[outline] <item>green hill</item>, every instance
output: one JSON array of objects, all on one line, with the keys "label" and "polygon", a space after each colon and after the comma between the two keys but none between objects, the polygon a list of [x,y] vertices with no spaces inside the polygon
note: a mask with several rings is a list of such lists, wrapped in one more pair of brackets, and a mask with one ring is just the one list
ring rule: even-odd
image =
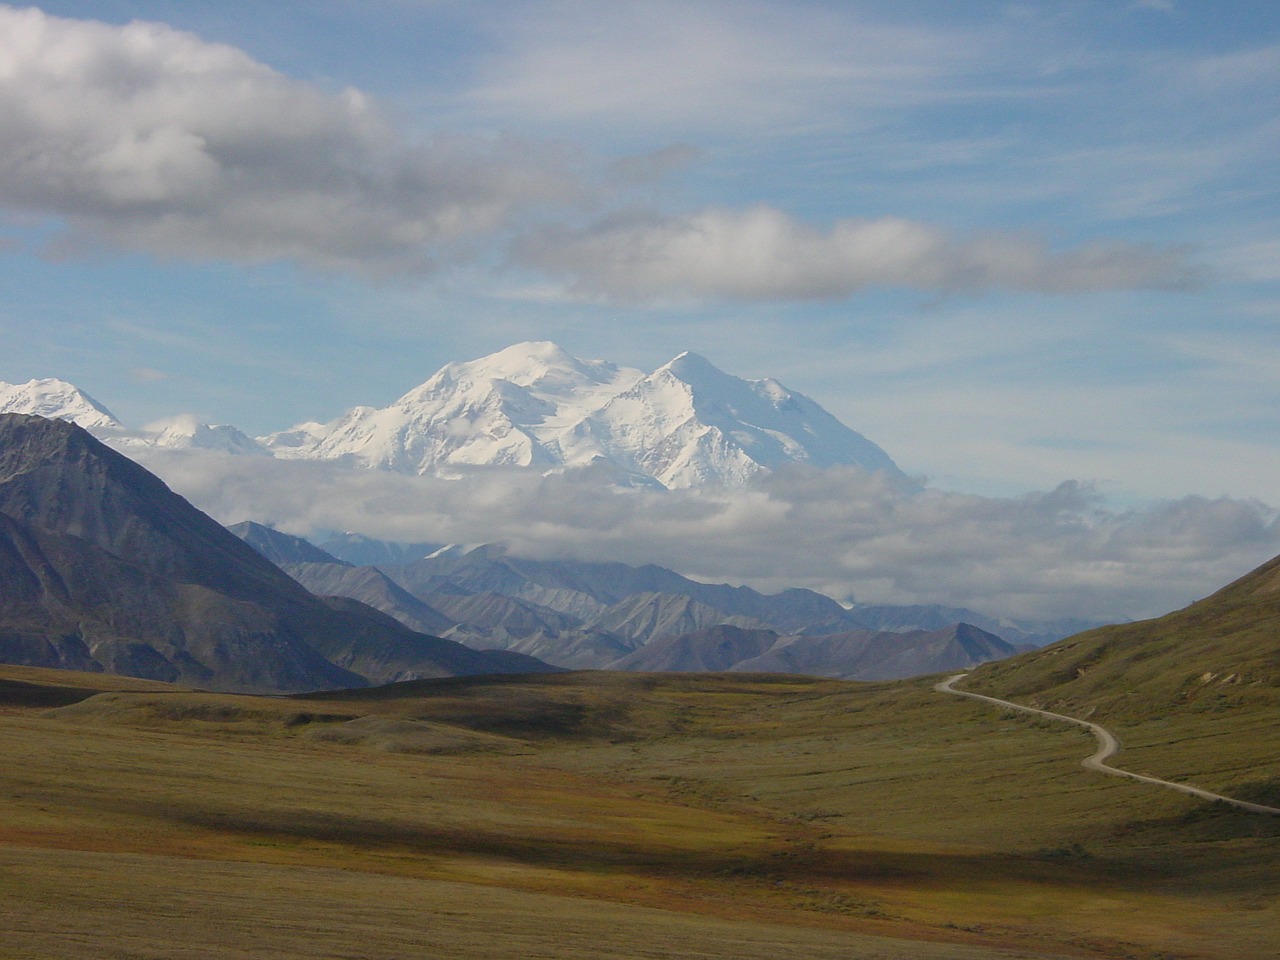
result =
[{"label": "green hill", "polygon": [[1272,804],[1280,803],[1280,560],[1279,556],[1208,597],[1160,618],[1084,632],[1032,653],[976,668],[962,685],[967,689],[1103,723],[1117,733],[1126,749],[1118,765],[1170,779],[1187,781],[1243,799]]},{"label": "green hill", "polygon": [[1208,597],[1158,619],[1093,629],[1034,652],[976,670],[966,686],[981,691],[999,690],[1004,697],[1030,696],[1069,709],[1095,708],[1101,715],[1142,720],[1189,708],[1202,710],[1241,706],[1280,705],[1280,560],[1279,556]]}]

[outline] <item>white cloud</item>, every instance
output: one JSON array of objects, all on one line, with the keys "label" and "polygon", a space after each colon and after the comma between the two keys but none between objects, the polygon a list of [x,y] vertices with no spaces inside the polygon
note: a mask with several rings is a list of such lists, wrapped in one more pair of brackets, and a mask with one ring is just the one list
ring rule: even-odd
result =
[{"label": "white cloud", "polygon": [[1115,618],[1158,614],[1205,595],[1280,551],[1280,526],[1273,511],[1253,501],[1188,497],[1133,511],[1105,510],[1088,487],[1068,482],[1049,492],[1004,499],[927,490],[915,496],[853,469],[783,471],[741,491],[621,492],[598,484],[588,474],[551,477],[496,471],[450,481],[342,469],[327,464],[151,451],[140,458],[177,490],[225,524],[251,518],[297,534],[336,529],[407,541],[466,542],[508,541],[516,554],[662,564],[701,579],[751,584],[766,590],[803,586],[868,602],[934,602],[968,606],[994,614]]},{"label": "white cloud", "polygon": [[416,144],[401,138],[376,105],[355,89],[332,94],[280,74],[231,47],[211,43],[161,24],[137,22],[121,26],[51,17],[38,10],[0,6],[0,202],[12,209],[53,215],[72,227],[62,244],[105,243],[165,256],[211,257],[251,263],[288,257],[313,265],[374,272],[427,270],[455,245],[502,228],[515,213],[543,201],[563,201],[577,190],[561,162],[521,145],[442,137]]},{"label": "white cloud", "polygon": [[997,288],[1063,293],[1142,288],[1185,288],[1201,279],[1186,252],[1102,241],[1059,252],[1032,237],[1009,233],[989,233],[958,237],[936,225],[892,217],[838,220],[828,230],[812,226],[768,205],[740,211],[712,208],[687,216],[618,215],[583,231],[546,228],[527,237],[516,251],[521,264],[567,278],[572,292],[585,297],[608,296],[634,301],[674,298],[750,300],[811,300],[844,298],[868,287],[897,287],[944,292],[971,292]]}]

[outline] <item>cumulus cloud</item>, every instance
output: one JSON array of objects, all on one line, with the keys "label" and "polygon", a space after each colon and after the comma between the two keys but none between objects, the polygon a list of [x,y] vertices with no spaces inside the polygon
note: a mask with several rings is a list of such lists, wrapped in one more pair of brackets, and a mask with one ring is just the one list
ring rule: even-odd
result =
[{"label": "cumulus cloud", "polygon": [[330,464],[152,451],[139,457],[181,493],[225,524],[251,518],[299,535],[346,529],[385,539],[442,542],[506,542],[517,555],[660,563],[701,580],[750,584],[770,592],[797,585],[865,602],[961,604],[993,615],[1122,618],[1156,615],[1206,595],[1280,551],[1280,527],[1275,512],[1257,502],[1191,497],[1130,511],[1106,510],[1088,487],[1077,483],[1018,498],[992,498],[935,491],[912,492],[855,469],[783,470],[745,490],[622,491],[599,484],[589,473],[546,477],[500,470],[449,481],[345,469]]},{"label": "cumulus cloud", "polygon": [[71,227],[62,244],[104,243],[164,255],[225,258],[246,263],[287,257],[318,266],[377,272],[425,270],[455,245],[503,227],[511,216],[541,202],[562,201],[577,189],[561,162],[524,145],[439,137],[419,144],[405,140],[370,99],[354,89],[331,93],[280,74],[242,52],[156,23],[135,22],[124,26],[57,18],[39,10],[0,6],[0,204],[57,217]]},{"label": "cumulus cloud", "polygon": [[[289,259],[315,267],[379,275],[426,272],[523,229],[513,260],[566,283],[575,296],[640,301],[676,298],[804,300],[842,298],[869,286],[902,286],[936,292],[1000,288],[1056,292],[1188,285],[1197,278],[1184,253],[1108,242],[1059,252],[1009,233],[958,237],[935,225],[893,218],[838,220],[828,228],[810,225],[772,207],[709,209],[686,215],[613,215],[587,227],[530,228],[535,211],[574,216],[602,201],[601,183],[615,190],[658,180],[697,158],[697,150],[682,144],[617,161],[594,183],[563,150],[516,140],[442,135],[410,140],[374,101],[357,90],[330,91],[283,75],[238,50],[153,22],[111,25],[0,5],[0,204],[14,212],[52,217],[62,224],[49,249],[66,256],[98,244],[160,255],[252,262]],[[759,85],[787,76],[803,87],[868,83],[875,89],[895,75],[888,64],[808,67],[797,36],[784,41],[721,5],[688,34],[675,18],[643,16],[644,30],[614,17],[606,32],[618,42],[637,35],[663,44],[713,35],[727,16],[734,26],[713,64],[699,43],[682,60],[721,77],[713,89],[752,90],[730,63],[763,63]],[[909,32],[881,40],[931,64],[941,44]],[[608,80],[611,43],[580,44],[589,68]],[[779,44],[781,61],[738,54]],[[596,97],[614,85],[581,83],[579,71],[571,82]],[[864,26],[856,33],[872,50],[877,32]],[[638,64],[624,57],[623,87]],[[803,36],[824,36],[818,24],[808,23]]]},{"label": "cumulus cloud", "polygon": [[768,205],[759,205],[743,211],[712,208],[686,216],[619,215],[600,222],[588,230],[544,229],[526,238],[516,252],[521,263],[566,278],[573,293],[583,296],[614,296],[632,300],[661,298],[814,300],[844,298],[868,287],[901,287],[942,292],[970,292],[999,288],[1055,293],[1141,288],[1180,288],[1196,284],[1200,277],[1184,251],[1159,249],[1114,242],[1089,244],[1058,253],[1032,237],[1005,232],[959,237],[933,224],[891,217],[837,220],[829,229],[817,228]]}]

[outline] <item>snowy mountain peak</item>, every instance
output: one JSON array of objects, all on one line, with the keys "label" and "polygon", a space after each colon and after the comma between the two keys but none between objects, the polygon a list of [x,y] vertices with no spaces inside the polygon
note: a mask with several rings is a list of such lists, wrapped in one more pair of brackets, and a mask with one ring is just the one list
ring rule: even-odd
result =
[{"label": "snowy mountain peak", "polygon": [[593,380],[598,378],[599,367],[614,369],[612,365],[599,361],[581,361],[556,344],[546,340],[520,343],[469,363],[456,365],[493,378],[501,378],[524,387],[542,383],[555,384],[575,382],[582,379]]},{"label": "snowy mountain peak", "polygon": [[725,373],[697,353],[686,351],[614,399],[593,418],[600,434],[629,438],[634,452],[633,468],[656,479],[668,488],[718,484],[739,485],[788,463],[807,463],[819,467],[851,465],[905,479],[902,473],[883,450],[836,419],[813,400],[787,389],[775,379],[747,380]]},{"label": "snowy mountain peak", "polygon": [[552,342],[540,341],[517,344],[477,360],[449,363],[426,381],[383,409],[359,408],[323,427],[309,423],[260,440],[278,456],[334,460],[400,472],[452,476],[474,468],[519,467],[548,471],[572,468],[599,470],[620,483],[682,487],[741,484],[788,463],[805,462],[818,466],[846,464],[903,476],[884,451],[828,414],[818,404],[772,380],[748,381],[725,373],[697,353],[684,352],[650,374],[599,360],[580,360]]},{"label": "snowy mountain peak", "polygon": [[806,463],[818,467],[849,465],[906,479],[883,450],[833,417],[814,401],[772,380],[747,380],[727,374],[696,353],[683,352],[650,374],[599,360],[581,360],[548,340],[520,343],[476,360],[451,363],[386,407],[359,406],[329,423],[308,422],[256,440],[227,425],[210,425],[188,415],[172,418],[139,431],[126,430],[110,413],[70,384],[48,379],[19,386],[0,384],[0,412],[34,413],[74,420],[118,447],[162,447],[321,460],[402,473],[454,477],[479,469],[520,468],[546,472],[581,470],[616,484],[685,488],[706,485],[738,486],[787,464]]},{"label": "snowy mountain peak", "polygon": [[701,355],[686,350],[658,369],[668,371],[678,378],[687,382],[692,382],[698,380],[716,380],[730,376],[722,371]]},{"label": "snowy mountain peak", "polygon": [[262,445],[231,425],[213,425],[202,422],[195,415],[176,416],[147,426],[145,434],[150,445],[174,449],[193,449],[210,450],[233,454],[267,456],[271,454]]},{"label": "snowy mountain peak", "polygon": [[74,385],[58,379],[31,379],[26,384],[11,384],[0,382],[0,413],[20,413],[70,421],[86,429],[120,429],[122,425],[113,414]]},{"label": "snowy mountain peak", "polygon": [[269,455],[268,450],[233,426],[208,424],[191,415],[178,415],[150,425],[141,431],[128,429],[107,409],[74,385],[58,379],[34,379],[20,386],[0,382],[0,413],[23,413],[73,422],[114,446],[126,450],[150,447],[211,450],[235,454]]},{"label": "snowy mountain peak", "polygon": [[643,373],[639,371],[623,371],[607,361],[595,360],[582,360],[573,356],[555,343],[544,341],[536,341],[517,344],[476,360],[448,364],[420,387],[406,395],[402,400],[413,398],[422,392],[446,382],[470,387],[501,381],[542,394],[559,394],[594,385],[609,385],[620,379],[638,379]]}]

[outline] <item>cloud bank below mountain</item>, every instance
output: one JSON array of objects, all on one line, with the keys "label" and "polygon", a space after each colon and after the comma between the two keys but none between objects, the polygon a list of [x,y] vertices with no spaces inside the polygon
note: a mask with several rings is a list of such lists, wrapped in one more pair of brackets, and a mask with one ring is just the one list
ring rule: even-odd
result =
[{"label": "cloud bank below mountain", "polygon": [[330,464],[151,450],[138,458],[184,496],[225,524],[250,518],[298,535],[346,529],[390,540],[473,543],[503,541],[518,555],[661,564],[698,579],[744,583],[769,592],[797,585],[862,602],[962,604],[991,614],[1031,617],[1074,616],[1119,619],[1151,616],[1187,604],[1280,552],[1280,523],[1274,510],[1254,501],[1189,497],[1124,512],[1106,508],[1087,485],[1069,481],[1049,491],[1006,499],[906,488],[853,468],[783,469],[743,490],[623,491],[599,483],[589,470],[549,476],[484,470],[457,481],[344,469]]}]

